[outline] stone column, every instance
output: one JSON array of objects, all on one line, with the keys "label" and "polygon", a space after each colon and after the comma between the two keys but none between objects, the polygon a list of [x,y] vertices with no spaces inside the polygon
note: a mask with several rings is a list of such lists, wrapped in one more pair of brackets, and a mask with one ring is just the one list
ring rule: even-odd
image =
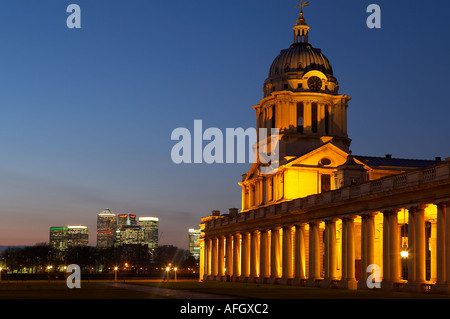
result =
[{"label": "stone column", "polygon": [[410,262],[414,264],[414,280],[408,281],[406,288],[407,291],[419,292],[422,288],[422,286],[425,282],[426,276],[426,251],[425,242],[426,244],[425,235],[425,206],[419,206],[412,209],[414,212],[414,251],[412,261]]},{"label": "stone column", "polygon": [[270,231],[265,229],[260,231],[260,270],[258,282],[263,283],[267,280],[266,279],[270,277]]},{"label": "stone column", "polygon": [[416,260],[416,277],[415,279],[418,284],[424,283],[426,278],[426,249],[425,244],[426,246],[425,233],[425,206],[418,206],[416,212],[416,237],[415,235],[416,240],[415,244]]},{"label": "stone column", "polygon": [[[387,258],[386,265],[384,260],[383,263],[383,277],[382,288],[386,290],[391,290],[394,288],[394,284],[400,281],[400,249],[398,225],[398,209],[387,211],[383,212],[384,218],[384,223],[383,228],[385,232],[385,227],[388,227],[384,235],[384,239],[383,248],[388,250],[383,254],[383,258]],[[387,277],[385,276],[388,271]],[[387,235],[387,239],[385,235]]]},{"label": "stone column", "polygon": [[337,274],[336,235],[336,219],[331,219],[326,221],[325,222],[325,259],[324,263],[325,271],[325,277],[321,284],[321,286],[326,288],[330,287],[333,281],[337,280]]},{"label": "stone column", "polygon": [[320,276],[320,234],[319,222],[315,221],[309,223],[309,276],[306,285],[312,287],[316,286],[316,281],[321,279]]},{"label": "stone column", "polygon": [[437,241],[437,280],[435,284],[432,289],[433,292],[442,293],[450,293],[450,231],[447,231],[447,228],[450,223],[450,213],[448,213],[448,203],[442,202],[437,204],[437,235],[436,233]]},{"label": "stone column", "polygon": [[230,280],[233,274],[233,236],[231,235],[227,235],[226,238],[226,250],[225,255],[226,265],[225,263],[226,271],[226,275]]},{"label": "stone column", "polygon": [[447,207],[445,203],[437,203],[437,232],[436,236],[437,240],[436,247],[437,254],[436,258],[437,262],[436,263],[437,273],[436,284],[439,285],[444,284],[446,280],[445,266],[446,248],[445,242],[446,228],[446,209]]},{"label": "stone column", "polygon": [[347,278],[347,224],[345,220],[346,219],[341,219],[341,270],[341,280]]},{"label": "stone column", "polygon": [[368,276],[367,275],[368,258],[367,257],[367,215],[361,215],[361,239],[360,243],[361,255],[361,277],[358,283],[358,289],[362,289],[367,288],[366,281]]},{"label": "stone column", "polygon": [[382,272],[383,281],[382,284],[382,288],[388,290],[392,289],[392,285],[391,287],[390,283],[389,260],[389,216],[387,211],[385,211],[381,214],[383,214],[383,256],[382,261],[383,259]]},{"label": "stone column", "polygon": [[304,130],[303,128],[304,133],[312,133],[312,102],[310,101],[305,101],[303,102],[304,108],[303,120],[304,122]]},{"label": "stone column", "polygon": [[250,262],[250,275],[251,281],[252,281],[256,280],[259,275],[260,255],[260,235],[258,231],[255,231],[251,232],[251,246],[250,253],[251,257]]},{"label": "stone column", "polygon": [[211,243],[211,279],[213,279],[214,280],[218,273],[218,258],[217,249],[218,239],[217,237],[213,237]]},{"label": "stone column", "polygon": [[241,272],[241,236],[238,232],[234,235],[233,244],[233,272],[232,279],[233,281],[237,281],[240,276]]},{"label": "stone column", "polygon": [[[370,274],[367,270],[370,265],[375,265],[375,236],[376,227],[375,224],[375,217],[378,213],[370,213],[362,216],[361,241],[361,278],[358,284],[358,289],[367,289],[367,279]],[[380,267],[381,270],[381,265],[376,265]]]},{"label": "stone column", "polygon": [[357,282],[355,278],[355,245],[354,224],[354,220],[355,216],[351,216],[349,217],[343,218],[343,223],[346,224],[346,256],[342,256],[346,258],[346,276],[342,278],[337,287],[343,288],[350,289],[357,289]]},{"label": "stone column", "polygon": [[225,275],[225,259],[224,261],[225,255],[225,238],[224,236],[220,236],[218,239],[218,272],[217,279],[219,280],[223,280]]},{"label": "stone column", "polygon": [[278,282],[279,278],[281,278],[281,257],[282,253],[280,233],[280,228],[275,228],[271,230],[271,276],[269,281],[270,283],[274,283]]},{"label": "stone column", "polygon": [[294,251],[295,249],[294,256],[295,260],[294,267],[294,285],[303,285],[306,278],[306,262],[305,239],[305,224],[300,224],[295,226],[295,246]]},{"label": "stone column", "polygon": [[211,275],[211,255],[210,257],[211,249],[211,239],[209,238],[205,238],[204,242],[205,244],[205,249],[204,247],[205,252],[204,257],[204,280],[208,280],[210,275]]},{"label": "stone column", "polygon": [[414,255],[415,257],[415,208],[409,208],[408,211],[408,262],[407,260],[408,268],[408,283],[413,283],[415,280],[415,273],[416,275],[415,267],[415,260]]},{"label": "stone column", "polygon": [[390,270],[392,284],[400,281],[400,267],[401,269],[400,260],[400,248],[398,226],[398,210],[393,210],[389,216],[390,222],[389,220],[390,226],[389,233],[390,239],[389,237],[390,245]]},{"label": "stone column", "polygon": [[281,283],[288,284],[289,280],[293,278],[293,263],[292,230],[292,226],[285,226],[281,229],[283,229],[283,233],[282,240],[283,240],[282,247],[282,276]]},{"label": "stone column", "polygon": [[250,233],[246,232],[242,232],[241,251],[241,270],[240,281],[246,281],[250,274]]}]

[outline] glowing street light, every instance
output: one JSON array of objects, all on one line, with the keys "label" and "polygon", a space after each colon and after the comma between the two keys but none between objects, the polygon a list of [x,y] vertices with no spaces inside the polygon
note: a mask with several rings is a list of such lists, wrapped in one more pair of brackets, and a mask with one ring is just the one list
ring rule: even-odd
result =
[{"label": "glowing street light", "polygon": [[170,267],[166,267],[167,276],[166,274],[167,283],[168,281],[169,283],[170,275]]},{"label": "glowing street light", "polygon": [[50,282],[50,271],[53,267],[54,266],[49,266],[51,265],[47,266],[48,275],[48,279]]},{"label": "glowing street light", "polygon": [[3,269],[4,268],[0,267],[0,282],[1,280],[1,274]]},{"label": "glowing street light", "polygon": [[116,267],[118,266],[114,267],[115,277],[115,281],[117,281],[117,275],[118,267]]},{"label": "glowing street light", "polygon": [[174,273],[175,277],[174,278],[176,282],[177,279],[177,267],[174,268]]}]

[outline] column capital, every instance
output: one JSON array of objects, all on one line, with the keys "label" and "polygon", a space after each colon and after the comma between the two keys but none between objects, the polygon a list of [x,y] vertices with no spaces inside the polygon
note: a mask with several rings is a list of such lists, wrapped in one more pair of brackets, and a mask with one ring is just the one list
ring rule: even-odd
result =
[{"label": "column capital", "polygon": [[364,218],[370,217],[374,217],[378,215],[378,212],[371,212],[367,213],[361,214],[361,217]]},{"label": "column capital", "polygon": [[440,201],[434,204],[437,206],[437,207],[443,209],[441,208],[446,208],[450,206],[450,201]]},{"label": "column capital", "polygon": [[429,205],[426,204],[416,204],[418,205],[413,205],[408,207],[407,209],[411,211],[423,210]]},{"label": "column capital", "polygon": [[300,223],[294,223],[293,226],[297,228],[297,227],[299,228],[303,228],[307,226],[308,224],[307,222],[304,222]]},{"label": "column capital", "polygon": [[394,209],[389,209],[382,211],[383,214],[388,215],[396,214],[401,211],[401,208],[392,208]]},{"label": "column capital", "polygon": [[312,220],[314,221],[310,221],[309,220],[308,225],[313,226],[319,226],[322,221],[318,220]]},{"label": "column capital", "polygon": [[359,216],[355,215],[347,215],[343,217],[342,216],[341,220],[353,220],[357,218]]}]

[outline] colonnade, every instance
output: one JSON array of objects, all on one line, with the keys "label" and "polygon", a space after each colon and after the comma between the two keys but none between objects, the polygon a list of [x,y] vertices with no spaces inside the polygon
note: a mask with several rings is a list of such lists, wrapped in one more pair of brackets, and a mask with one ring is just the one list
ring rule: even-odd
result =
[{"label": "colonnade", "polygon": [[214,235],[205,234],[201,252],[201,275],[204,280],[215,280],[286,284],[316,287],[355,289],[363,289],[374,288],[420,292],[426,290],[448,293],[450,285],[450,201],[373,212],[340,216],[332,216],[316,220],[282,223],[282,218],[273,227],[262,227]]}]

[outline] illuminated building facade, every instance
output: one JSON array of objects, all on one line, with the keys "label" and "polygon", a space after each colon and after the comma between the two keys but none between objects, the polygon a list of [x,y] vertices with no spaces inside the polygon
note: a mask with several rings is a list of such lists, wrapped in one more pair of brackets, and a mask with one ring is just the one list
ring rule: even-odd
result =
[{"label": "illuminated building facade", "polygon": [[139,225],[143,226],[144,228],[144,237],[143,244],[147,245],[149,249],[150,250],[154,250],[158,248],[158,236],[159,222],[159,218],[155,217],[139,217],[138,219]]},{"label": "illuminated building facade", "polygon": [[197,261],[200,257],[200,240],[199,242],[201,231],[200,229],[196,229],[190,228],[188,231],[188,239],[189,251],[190,255],[194,257]]},{"label": "illuminated building facade", "polygon": [[114,242],[116,233],[117,225],[117,217],[110,209],[106,209],[97,215],[97,247],[102,249],[103,248],[111,248],[114,246]]},{"label": "illuminated building facade", "polygon": [[88,227],[79,225],[80,226],[72,226],[68,226],[50,227],[50,246],[58,250],[63,251],[70,247],[77,246],[88,246],[89,240]]},{"label": "illuminated building facade", "polygon": [[59,227],[50,227],[50,247],[57,250],[62,251],[66,250],[67,246],[67,231],[68,231],[67,227],[57,226]]},{"label": "illuminated building facade", "polygon": [[119,228],[116,231],[115,246],[117,247],[125,245],[135,245],[139,244],[140,245],[144,243],[145,233],[145,227],[140,225],[124,225]]},{"label": "illuminated building facade", "polygon": [[[255,108],[257,128],[279,128],[279,166],[270,174],[261,174],[262,163],[255,163],[239,184],[242,189],[242,210],[232,209],[226,215],[216,211],[201,220],[200,256],[200,279],[287,284],[330,288],[357,289],[373,288],[372,275],[383,290],[450,292],[450,286],[450,183],[450,159],[418,160],[353,155],[350,149],[351,141],[347,134],[347,110],[350,97],[339,93],[340,88],[329,61],[322,52],[309,44],[309,28],[301,12],[294,29],[294,43],[274,60],[263,88],[264,97]],[[272,149],[268,138],[257,143],[256,148]]]},{"label": "illuminated building facade", "polygon": [[118,227],[125,226],[136,226],[137,224],[136,215],[132,214],[119,214],[117,217],[117,225]]},{"label": "illuminated building facade", "polygon": [[68,226],[67,227],[67,247],[80,246],[88,246],[89,242],[89,237],[88,226],[76,225],[72,226],[70,225]]}]

